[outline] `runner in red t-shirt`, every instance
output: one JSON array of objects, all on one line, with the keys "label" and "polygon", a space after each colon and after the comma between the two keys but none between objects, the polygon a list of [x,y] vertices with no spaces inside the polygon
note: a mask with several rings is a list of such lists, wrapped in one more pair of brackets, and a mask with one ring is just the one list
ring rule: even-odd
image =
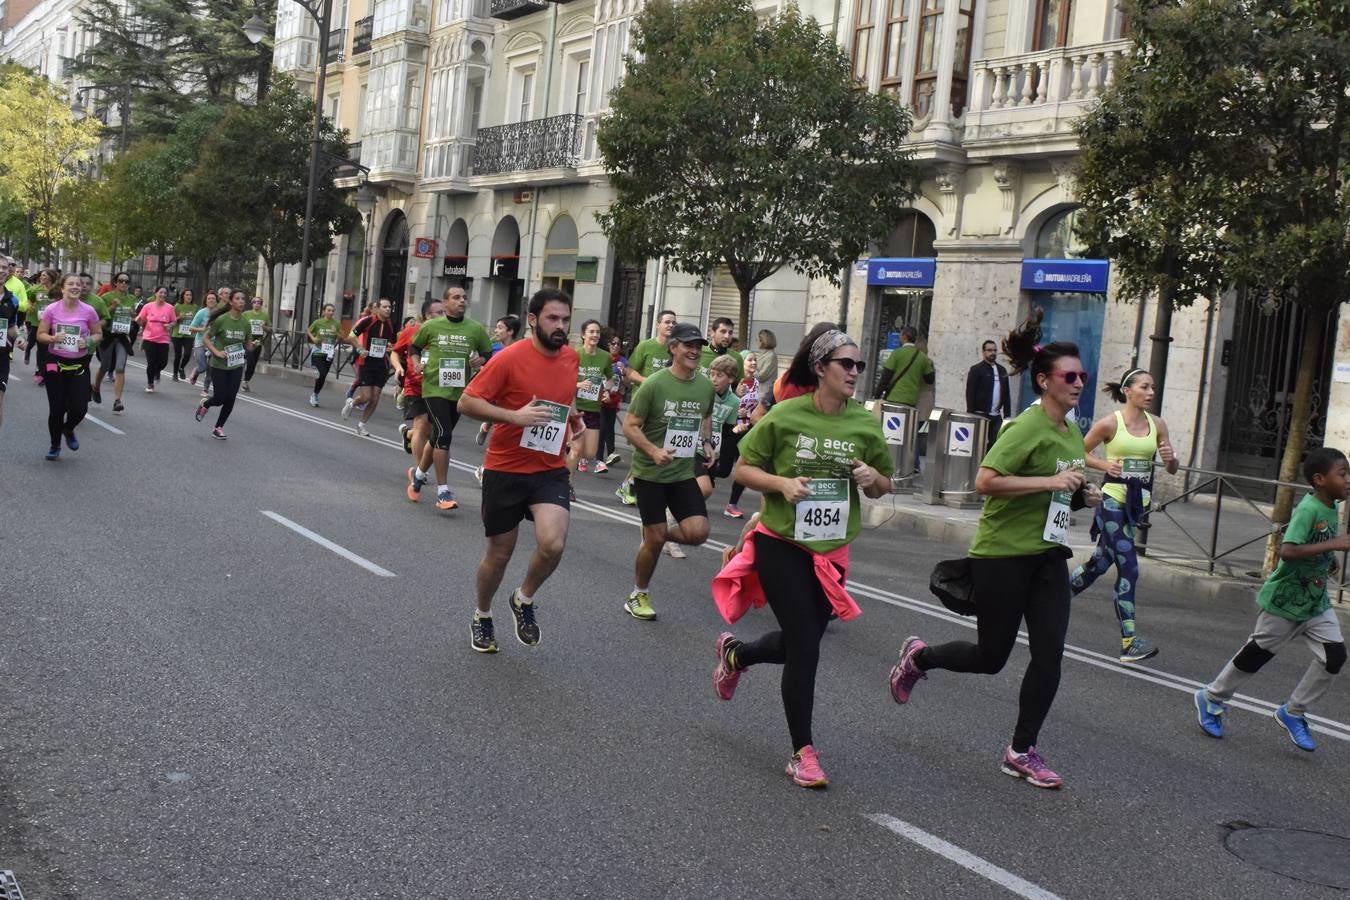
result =
[{"label": "runner in red t-shirt", "polygon": [[[405,327],[396,338],[390,357],[396,375],[403,385],[404,399],[404,422],[399,425],[405,451],[413,455],[415,461],[420,460],[427,444],[430,431],[427,406],[421,396],[422,384],[422,366],[412,365],[411,356],[416,353],[411,343],[421,324],[429,318],[438,317],[445,313],[442,300],[428,299],[422,303],[421,317]],[[420,495],[409,486],[407,493],[410,501],[417,502]]]},{"label": "runner in red t-shirt", "polygon": [[570,296],[556,288],[543,288],[530,299],[527,319],[528,339],[518,341],[493,356],[468,385],[458,401],[458,413],[494,423],[485,460],[481,512],[487,538],[486,552],[477,569],[477,606],[471,625],[471,645],[476,652],[491,653],[497,650],[490,605],[515,548],[520,521],[527,518],[534,522],[537,545],[521,585],[509,597],[517,638],[527,646],[537,645],[541,636],[534,612],[534,596],[561,560],[570,520],[569,477],[563,451],[569,425],[576,434],[585,429],[574,403],[579,367],[578,354],[566,344],[573,306]]}]

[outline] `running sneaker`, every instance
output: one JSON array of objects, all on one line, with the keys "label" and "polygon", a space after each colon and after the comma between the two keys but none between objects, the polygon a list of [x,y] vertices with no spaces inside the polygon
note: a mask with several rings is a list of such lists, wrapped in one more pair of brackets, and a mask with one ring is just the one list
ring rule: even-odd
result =
[{"label": "running sneaker", "polygon": [[577,503],[577,498],[575,490],[573,485],[569,483],[569,502],[573,503]]},{"label": "running sneaker", "polygon": [[476,445],[481,447],[485,445],[490,430],[484,425],[475,433],[475,441]]},{"label": "running sneaker", "polygon": [[120,400],[115,400],[113,405],[112,410],[115,414],[121,414],[126,409]]},{"label": "running sneaker", "polygon": [[[96,386],[91,387],[91,398],[94,403],[100,405],[102,404],[101,390]],[[42,384],[41,378],[39,380],[38,384]]]},{"label": "running sneaker", "polygon": [[59,459],[61,451],[59,445],[50,448],[47,452],[44,457],[46,461],[55,461]]},{"label": "running sneaker", "polygon": [[67,447],[72,451],[79,451],[80,443],[73,432],[67,432],[64,436]]},{"label": "running sneaker", "polygon": [[408,423],[404,422],[399,424],[398,428],[401,440],[405,453],[411,454],[411,429]]},{"label": "running sneaker", "polygon": [[203,390],[200,394],[200,398],[204,400],[209,398],[211,396],[211,392],[208,390]]},{"label": "running sneaker", "polygon": [[1292,741],[1299,749],[1310,752],[1316,750],[1316,744],[1311,735],[1309,726],[1306,718],[1288,712],[1287,703],[1278,707],[1274,713],[1274,718],[1288,734]]},{"label": "running sneaker", "polygon": [[1157,655],[1158,649],[1148,644],[1144,638],[1136,635],[1120,653],[1119,660],[1123,663],[1133,663],[1145,661]]},{"label": "running sneaker", "polygon": [[358,421],[355,427],[355,434],[361,437],[369,437],[369,432],[364,422]]},{"label": "running sneaker", "polygon": [[395,408],[401,411],[405,408],[405,394],[401,388],[395,395]]},{"label": "running sneaker", "polygon": [[1197,716],[1200,726],[1205,733],[1214,738],[1222,738],[1224,734],[1224,725],[1221,717],[1228,707],[1224,704],[1215,702],[1209,699],[1206,689],[1202,688],[1194,693],[1194,701],[1197,711]]},{"label": "running sneaker", "polygon": [[208,412],[207,406],[199,404],[194,413],[195,420],[198,422],[202,421]]},{"label": "running sneaker", "polygon": [[[34,378],[36,386],[43,386],[45,382],[42,373],[35,373]],[[97,401],[101,403],[101,400]]]},{"label": "running sneaker", "polygon": [[172,377],[173,382],[176,383],[181,380],[179,373],[175,371]]},{"label": "running sneaker", "polygon": [[188,380],[190,385],[195,386],[197,383],[199,377],[198,373],[194,371]]},{"label": "running sneaker", "polygon": [[616,452],[612,452],[605,458],[604,462],[609,466],[615,466],[621,462],[621,456]]},{"label": "running sneaker", "polygon": [[686,559],[687,555],[677,543],[667,541],[664,545],[663,549],[666,554],[674,559]]},{"label": "running sneaker", "polygon": [[410,501],[415,503],[419,501],[420,497],[420,492],[426,483],[426,479],[419,479],[416,475],[416,467],[409,467],[407,474],[409,482],[406,491],[407,496]]},{"label": "running sneaker", "polygon": [[211,435],[214,439],[221,440],[226,440],[227,436],[221,427],[216,427],[212,429]]},{"label": "running sneaker", "polygon": [[592,472],[597,475],[608,473],[609,469],[604,461],[597,459],[592,466]]},{"label": "running sneaker", "polygon": [[484,466],[480,466],[476,468],[474,474],[477,482],[481,487],[483,480]]},{"label": "running sneaker", "polygon": [[349,397],[345,401],[340,413],[341,417],[344,419],[349,419],[354,405],[354,399]]},{"label": "running sneaker", "polygon": [[651,604],[649,591],[634,591],[630,595],[623,607],[634,618],[645,621],[651,621],[657,619],[657,614]]},{"label": "running sneaker", "polygon": [[243,392],[252,392],[250,387],[249,382],[246,381],[242,383],[241,388]]},{"label": "running sneaker", "polygon": [[436,506],[437,510],[453,510],[458,508],[458,504],[454,497],[453,493],[448,488],[438,492]]},{"label": "running sneaker", "polygon": [[1034,746],[1028,748],[1027,752],[1022,754],[1014,753],[1010,745],[1005,748],[1000,771],[1011,776],[1024,779],[1033,786],[1050,789],[1056,789],[1062,786],[1062,778],[1056,773],[1050,770]]},{"label": "running sneaker", "polygon": [[636,498],[632,491],[631,485],[626,480],[616,488],[615,494],[623,505],[632,506],[636,504]]},{"label": "running sneaker", "polygon": [[476,651],[482,653],[495,653],[498,649],[492,617],[474,617],[471,622],[471,647]]},{"label": "running sneaker", "polygon": [[313,408],[318,408],[319,404],[317,394],[311,394],[309,401],[309,405]]},{"label": "running sneaker", "polygon": [[520,643],[527,646],[537,646],[540,641],[540,630],[535,618],[534,602],[528,604],[518,603],[519,590],[514,590],[510,596],[509,605],[515,620],[515,630],[516,636]]},{"label": "running sneaker", "polygon": [[729,504],[724,507],[723,514],[726,517],[734,519],[740,519],[744,517],[744,514],[736,504]]},{"label": "running sneaker", "polygon": [[147,385],[144,392],[151,394],[155,393],[155,389],[153,385]]},{"label": "running sneaker", "polygon": [[828,779],[820,765],[818,755],[812,745],[807,745],[792,756],[788,763],[785,771],[798,786],[815,789],[824,788],[828,786]]},{"label": "running sneaker", "polygon": [[588,473],[588,461],[585,459],[580,459],[577,464],[577,471],[580,473]]},{"label": "running sneaker", "polygon": [[713,684],[716,692],[723,701],[730,701],[734,694],[743,670],[737,669],[730,664],[729,655],[741,642],[737,641],[731,632],[724,632],[719,635],[716,644],[717,663],[713,673]]},{"label": "running sneaker", "polygon": [[913,658],[921,650],[927,647],[926,643],[915,636],[910,636],[901,644],[899,662],[892,668],[889,679],[891,695],[896,704],[906,704],[917,681],[926,678],[926,674],[918,667]]}]

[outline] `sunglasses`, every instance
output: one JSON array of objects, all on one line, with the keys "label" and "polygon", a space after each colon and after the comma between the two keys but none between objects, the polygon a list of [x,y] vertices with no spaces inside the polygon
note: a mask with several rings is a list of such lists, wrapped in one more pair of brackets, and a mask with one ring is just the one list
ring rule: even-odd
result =
[{"label": "sunglasses", "polygon": [[1073,385],[1079,383],[1087,384],[1089,373],[1082,371],[1070,371],[1053,371],[1046,373],[1051,376],[1062,377],[1066,385]]},{"label": "sunglasses", "polygon": [[833,362],[838,364],[847,371],[861,373],[865,371],[867,365],[864,361],[845,358],[830,358],[825,362]]}]

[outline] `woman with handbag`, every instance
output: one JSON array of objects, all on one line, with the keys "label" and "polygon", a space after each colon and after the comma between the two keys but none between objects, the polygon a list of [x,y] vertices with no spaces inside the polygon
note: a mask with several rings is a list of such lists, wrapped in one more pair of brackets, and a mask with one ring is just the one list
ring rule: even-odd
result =
[{"label": "woman with handbag", "polygon": [[1081,431],[1064,420],[1067,412],[1076,405],[1087,380],[1076,344],[1061,341],[1039,347],[1041,309],[1023,325],[1009,334],[1002,345],[1016,375],[1029,369],[1034,392],[1042,398],[1009,423],[980,465],[975,488],[987,498],[974,541],[969,550],[978,642],[957,641],[930,647],[918,637],[907,637],[889,677],[894,702],[906,704],[916,683],[933,670],[988,674],[998,674],[1007,662],[1025,618],[1031,655],[1019,696],[1019,712],[1010,745],[1004,749],[1000,770],[1042,788],[1060,788],[1063,779],[1049,768],[1037,750],[1038,735],[1057,692],[1070,608],[1067,535],[1072,496],[1084,485],[1085,451]]}]

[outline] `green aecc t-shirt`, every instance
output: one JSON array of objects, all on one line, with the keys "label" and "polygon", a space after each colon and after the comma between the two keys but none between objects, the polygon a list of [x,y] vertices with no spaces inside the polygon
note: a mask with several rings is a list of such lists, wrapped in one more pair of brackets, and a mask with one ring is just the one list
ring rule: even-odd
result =
[{"label": "green aecc t-shirt", "polygon": [[469,359],[475,352],[485,361],[491,354],[491,340],[483,326],[467,316],[456,322],[443,315],[429,320],[422,324],[412,338],[413,347],[425,353],[422,393],[423,398],[442,398],[453,401],[458,400],[473,374],[470,370]]},{"label": "green aecc t-shirt", "polygon": [[[584,346],[578,349],[579,366],[578,377],[578,388],[575,401],[578,410],[598,413],[600,409],[600,393],[603,389],[603,383],[612,366],[610,353],[598,347],[592,352],[586,352]],[[580,386],[581,382],[589,382],[591,386],[590,391],[583,391]]]},{"label": "green aecc t-shirt", "polygon": [[206,333],[215,349],[227,353],[225,360],[211,354],[210,364],[213,368],[226,370],[239,368],[244,365],[243,353],[246,341],[252,340],[249,323],[241,317],[235,318],[229,312],[221,315],[208,325]]},{"label": "green aecc t-shirt", "polygon": [[672,452],[677,457],[665,466],[657,466],[642,450],[634,449],[631,470],[634,477],[657,483],[674,483],[695,477],[695,454],[701,441],[702,421],[709,417],[713,406],[714,390],[710,381],[697,373],[688,381],[680,380],[668,369],[661,369],[639,385],[629,406],[629,411],[643,421],[642,431],[649,441]]},{"label": "green aecc t-shirt", "polygon": [[650,377],[655,371],[668,367],[670,363],[670,357],[667,345],[656,339],[652,338],[640,342],[629,357],[628,364],[629,368],[645,378]]}]

